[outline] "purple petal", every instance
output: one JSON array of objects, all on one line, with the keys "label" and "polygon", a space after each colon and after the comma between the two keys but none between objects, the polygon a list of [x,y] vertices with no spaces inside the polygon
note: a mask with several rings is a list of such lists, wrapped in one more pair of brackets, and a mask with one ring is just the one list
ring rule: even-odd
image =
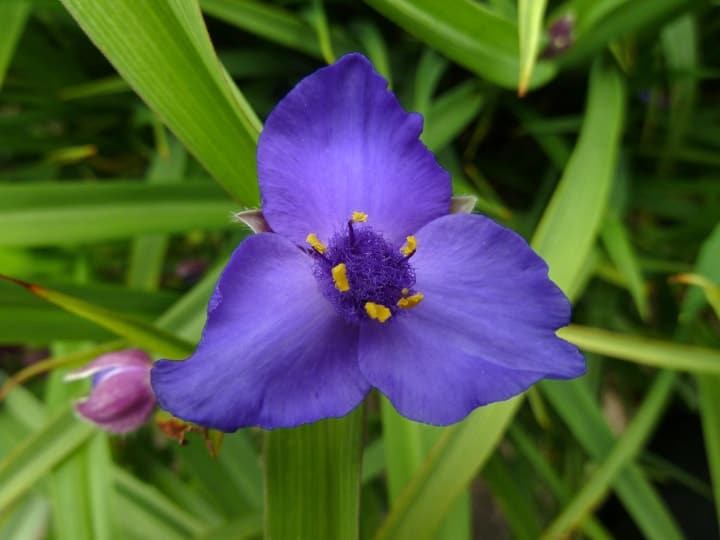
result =
[{"label": "purple petal", "polygon": [[91,376],[101,371],[109,370],[128,367],[136,367],[148,369],[152,365],[152,360],[146,352],[140,349],[126,349],[101,355],[91,362],[79,369],[69,373],[63,378],[67,381],[77,380]]},{"label": "purple petal", "polygon": [[346,414],[361,402],[370,387],[359,370],[357,359],[358,330],[338,317],[329,302],[322,296],[312,273],[310,257],[286,239],[274,233],[260,233],[245,240],[234,253],[218,284],[201,341],[195,353],[185,362],[157,361],[152,371],[152,384],[161,407],[181,419],[224,431],[233,431],[244,426],[257,425],[266,428],[288,427]]},{"label": "purple petal", "polygon": [[78,401],[75,406],[78,414],[97,425],[104,430],[116,433],[124,433],[135,430],[144,424],[153,412],[155,405],[155,398],[149,381],[149,365],[141,367],[112,368],[93,388],[88,398]]},{"label": "purple petal", "polygon": [[360,339],[360,367],[369,381],[387,395],[401,414],[414,420],[443,425],[459,421],[478,406],[512,397],[542,378],[573,378],[585,372],[584,359],[575,346],[557,337],[555,331],[569,322],[570,304],[562,292],[547,276],[547,266],[517,234],[482,216],[457,214],[437,219],[417,232],[417,251],[413,259],[417,279],[415,289],[425,295],[422,303],[384,324],[367,324],[362,327]]},{"label": "purple petal", "polygon": [[325,242],[348,221],[353,211],[366,212],[374,229],[384,232],[390,241],[401,241],[432,219],[448,213],[451,193],[450,175],[437,164],[431,153],[418,139],[422,129],[422,116],[405,112],[393,94],[386,89],[387,82],[374,71],[369,61],[359,54],[351,54],[305,78],[280,102],[267,119],[258,145],[258,173],[263,202],[263,213],[273,230],[300,244],[311,231]]}]

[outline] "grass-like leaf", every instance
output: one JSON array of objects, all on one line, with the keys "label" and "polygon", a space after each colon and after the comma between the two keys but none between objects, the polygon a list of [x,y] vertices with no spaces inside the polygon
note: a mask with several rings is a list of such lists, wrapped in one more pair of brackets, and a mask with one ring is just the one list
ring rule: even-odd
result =
[{"label": "grass-like leaf", "polygon": [[0,20],[2,20],[3,30],[0,34],[0,88],[1,90],[6,73],[17,44],[31,10],[32,4],[32,0],[24,0],[8,1],[0,2]]},{"label": "grass-like leaf", "polygon": [[518,5],[518,27],[520,59],[519,57],[520,68],[518,89],[518,93],[521,97],[526,93],[538,55],[544,16],[547,0],[519,0]]},{"label": "grass-like leaf", "polygon": [[47,421],[44,426],[31,435],[0,463],[0,510],[4,509],[18,496],[26,491],[54,467],[72,453],[92,436],[94,429],[90,424],[77,421],[73,410],[69,407],[65,407]]},{"label": "grass-like leaf", "polygon": [[601,329],[575,325],[571,325],[560,330],[558,334],[565,339],[575,344],[585,351],[659,368],[667,368],[679,371],[685,371],[701,374],[720,375],[720,351],[704,347],[680,344],[669,341],[624,334]]},{"label": "grass-like leaf", "polygon": [[[497,84],[509,88],[517,88],[520,63],[519,56],[518,31],[515,24],[498,15],[482,4],[468,0],[459,0],[455,2],[438,2],[434,0],[368,0],[368,4],[383,15],[459,64]],[[533,77],[528,82],[529,88],[545,83],[554,75],[554,68],[545,61],[537,64]]]},{"label": "grass-like leaf", "polygon": [[125,338],[131,343],[170,358],[183,358],[192,353],[194,346],[168,333],[143,322],[134,320],[93,304],[48,288],[0,275],[2,279],[18,284],[37,296],[59,306],[68,311],[85,318]]},{"label": "grass-like leaf", "polygon": [[180,184],[145,184],[133,181],[122,181],[109,184],[99,184],[82,182],[36,183],[29,185],[0,185],[0,245],[10,246],[67,245],[130,237],[143,233],[170,233],[198,229],[221,229],[233,226],[230,215],[239,208],[218,188],[208,181],[191,181]]},{"label": "grass-like leaf", "polygon": [[542,536],[542,540],[548,540],[563,537],[579,525],[591,513],[608,491],[612,482],[626,464],[630,463],[642,448],[658,421],[671,394],[676,374],[671,371],[664,371],[658,375],[642,405],[634,416],[632,421],[605,460],[594,472],[585,485],[546,530]]},{"label": "grass-like leaf", "polygon": [[266,432],[265,451],[266,522],[266,538],[273,540],[289,538],[311,538],[315,540],[358,539],[359,496],[362,428],[364,413],[362,405],[343,418],[325,420],[291,429],[275,430]]},{"label": "grass-like leaf", "polygon": [[[65,6],[96,45],[150,107],[158,113],[168,126],[214,177],[237,201],[247,205],[257,205],[258,191],[255,176],[255,145],[258,134],[256,120],[249,115],[245,103],[239,100],[214,53],[197,3],[178,0],[159,2],[138,2],[130,0],[62,0]],[[132,39],[128,39],[128,28],[132,28]]]}]

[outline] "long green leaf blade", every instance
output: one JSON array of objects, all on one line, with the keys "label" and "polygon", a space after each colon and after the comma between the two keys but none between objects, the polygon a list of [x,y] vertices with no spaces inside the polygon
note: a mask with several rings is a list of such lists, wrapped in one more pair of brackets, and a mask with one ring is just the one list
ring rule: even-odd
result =
[{"label": "long green leaf blade", "polygon": [[0,186],[0,246],[24,246],[69,245],[135,236],[144,233],[174,233],[198,229],[216,230],[233,226],[230,215],[239,208],[218,188],[210,182],[191,181],[180,184],[144,184],[132,181],[116,181],[111,184],[97,184],[81,182],[45,183]]},{"label": "long green leaf blade", "polygon": [[0,463],[0,510],[4,509],[17,497],[33,486],[41,478],[91,437],[94,429],[90,424],[78,422],[71,408],[67,407],[49,420],[42,428],[32,434],[28,438]]},{"label": "long green leaf blade", "polygon": [[375,540],[413,540],[431,538],[441,525],[446,514],[490,455],[500,437],[507,427],[522,400],[515,398],[507,401],[490,405],[479,409],[461,423],[446,429],[439,441],[435,444],[427,458],[406,487],[375,537]]},{"label": "long green leaf blade", "polygon": [[170,358],[183,358],[191,354],[194,348],[191,344],[151,325],[141,321],[137,321],[113,312],[104,308],[57,291],[4,276],[0,274],[0,278],[16,283],[37,296],[57,305],[68,311],[85,318],[125,338],[136,345]]},{"label": "long green leaf blade", "polygon": [[343,418],[325,420],[291,429],[272,430],[266,433],[265,454],[266,504],[266,537],[270,540],[282,540],[290,538],[306,538],[316,540],[352,540],[358,538],[359,494],[363,405]]},{"label": "long green leaf blade", "polygon": [[521,97],[525,94],[536,62],[540,42],[543,19],[546,7],[547,0],[519,0],[518,5],[518,27],[520,56],[519,61],[520,65],[518,93]]},{"label": "long green leaf blade", "polygon": [[720,375],[720,351],[704,347],[674,343],[669,341],[624,334],[601,329],[575,325],[571,325],[562,329],[558,333],[561,337],[575,344],[585,351],[659,368],[668,368],[679,371],[686,371],[702,374],[709,374]]},{"label": "long green leaf blade", "polygon": [[551,278],[564,289],[570,288],[592,248],[602,220],[610,193],[618,157],[618,151],[624,116],[625,94],[621,78],[613,67],[597,60],[592,68],[590,88],[584,123],[577,144],[564,171],[563,175],[534,235],[532,245],[549,263]]},{"label": "long green leaf blade", "polygon": [[[243,108],[213,52],[197,3],[178,0],[158,2],[139,2],[131,0],[62,0],[65,6],[92,40],[147,104],[161,116],[168,126],[231,195],[245,205],[255,205],[259,201],[255,176],[255,145],[258,135],[256,123]],[[128,39],[128,29],[132,29],[132,39]]]},{"label": "long green leaf blade", "polygon": [[[707,459],[712,481],[716,515],[720,526],[720,374],[705,374],[696,376],[699,393],[699,404]],[[696,272],[713,283],[720,283],[720,224],[718,224],[703,244],[696,265]],[[701,309],[707,304],[701,293],[696,287],[689,291],[682,308],[680,319],[683,324],[688,325],[695,320]],[[720,312],[716,312],[716,316],[720,318]]]},{"label": "long green leaf blade", "polygon": [[17,44],[31,10],[32,5],[31,0],[4,0],[0,2],[0,18],[3,22],[3,30],[0,34],[0,90],[4,81],[6,72],[11,60]]},{"label": "long green leaf blade", "polygon": [[663,371],[656,379],[642,405],[625,431],[605,460],[595,471],[585,485],[546,530],[542,537],[543,540],[549,540],[565,536],[585,519],[608,491],[615,478],[621,473],[624,466],[632,461],[642,448],[658,421],[671,394],[676,375],[671,371]]},{"label": "long green leaf blade", "polygon": [[[517,88],[519,71],[518,31],[515,25],[479,3],[468,0],[458,0],[454,2],[439,2],[435,0],[368,0],[368,4],[386,17],[438,50],[457,63],[497,84],[509,88]],[[528,87],[538,86],[548,81],[554,75],[554,68],[546,62],[540,62]]]}]

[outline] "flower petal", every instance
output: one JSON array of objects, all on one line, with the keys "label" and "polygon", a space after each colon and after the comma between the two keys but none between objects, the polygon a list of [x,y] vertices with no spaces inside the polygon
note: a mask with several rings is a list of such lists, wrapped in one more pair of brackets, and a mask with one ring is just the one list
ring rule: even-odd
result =
[{"label": "flower petal", "polygon": [[416,233],[418,247],[413,259],[416,276],[415,289],[425,296],[420,304],[383,325],[366,323],[361,330],[359,356],[361,369],[370,382],[388,396],[400,413],[414,420],[443,425],[459,421],[478,406],[512,397],[542,378],[573,378],[585,372],[584,359],[575,346],[557,337],[555,331],[569,322],[570,304],[562,292],[547,276],[547,266],[517,234],[482,216],[457,214],[437,219]]},{"label": "flower petal", "polygon": [[155,398],[149,380],[149,365],[132,367],[114,368],[94,386],[88,398],[80,400],[74,405],[78,414],[105,430],[115,433],[125,433],[138,429],[147,421],[155,407]]},{"label": "flower petal", "polygon": [[101,355],[91,362],[84,366],[65,375],[64,380],[67,381],[77,380],[91,376],[101,371],[109,370],[119,368],[135,367],[149,369],[152,363],[151,359],[145,351],[140,349],[125,349],[123,350],[115,351]]},{"label": "flower petal", "polygon": [[320,293],[312,271],[310,257],[286,239],[274,233],[261,233],[248,238],[236,249],[217,286],[201,341],[195,353],[185,362],[158,361],[152,371],[152,384],[161,407],[179,418],[208,427],[228,431],[251,425],[267,428],[288,427],[346,414],[362,400],[370,387],[357,366],[358,330],[338,317],[330,304]]},{"label": "flower petal", "polygon": [[348,54],[331,66],[319,70],[301,81],[276,107],[267,119],[258,145],[258,173],[263,202],[263,213],[273,230],[301,244],[311,231],[325,242],[348,221],[353,211],[366,212],[374,229],[385,233],[390,241],[400,241],[434,218],[449,213],[451,186],[449,174],[438,165],[431,153],[418,138],[422,130],[422,116],[405,112],[393,94],[386,89],[387,81],[374,71],[369,61],[359,54]]}]

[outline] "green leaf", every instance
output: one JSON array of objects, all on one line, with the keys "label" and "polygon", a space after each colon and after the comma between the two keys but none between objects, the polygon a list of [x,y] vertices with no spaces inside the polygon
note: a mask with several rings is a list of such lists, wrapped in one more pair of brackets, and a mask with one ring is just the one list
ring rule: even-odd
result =
[{"label": "green leaf", "polygon": [[88,440],[52,471],[49,482],[53,513],[53,527],[57,540],[107,540],[112,538],[112,515],[109,504],[112,485],[107,475],[111,462],[107,445],[107,437],[104,433],[95,431]]},{"label": "green leaf", "polygon": [[[53,518],[53,528],[55,537],[59,540],[112,540],[113,510],[110,505],[113,498],[113,487],[107,472],[112,466],[106,434],[96,430],[88,440],[54,468],[48,476],[48,482]],[[47,411],[65,410],[74,400],[82,395],[84,384],[67,384],[64,380],[65,370],[55,370],[49,375],[45,388]],[[59,342],[52,348],[59,353],[77,352],[78,345]]]},{"label": "green leaf", "polygon": [[[21,341],[39,344],[46,344],[54,340],[101,340],[111,338],[112,334],[106,330],[62,310],[8,282],[0,281],[0,343],[17,343]],[[158,316],[171,306],[177,298],[176,294],[165,291],[151,293],[131,290],[114,285],[90,284],[79,286],[53,280],[46,281],[48,286],[75,297],[104,307],[109,310],[145,320]]]},{"label": "green leaf", "polygon": [[[435,0],[368,0],[368,4],[386,17],[462,66],[491,81],[506,88],[517,88],[520,64],[518,31],[515,24],[498,15],[480,3],[467,0],[459,0],[452,2],[439,2]],[[530,88],[546,83],[554,74],[554,68],[546,62],[539,62],[529,83]]]},{"label": "green leaf", "polygon": [[170,331],[174,334],[188,341],[197,342],[200,338],[202,329],[206,319],[206,309],[217,282],[227,262],[227,258],[221,258],[216,264],[207,271],[201,280],[166,311],[157,321],[158,327]]},{"label": "green leaf", "polygon": [[202,540],[250,540],[262,537],[262,530],[263,519],[262,515],[258,514],[235,519],[209,531],[206,535],[199,537]]},{"label": "green leaf", "polygon": [[[62,0],[64,5],[97,46],[148,105],[161,116],[168,126],[214,177],[237,201],[247,205],[258,205],[258,190],[255,178],[255,147],[258,135],[256,120],[248,112],[246,102],[238,100],[239,93],[220,66],[211,44],[197,3],[180,0],[169,0],[165,2],[139,2],[131,0]],[[132,39],[128,39],[128,28],[132,28]]]},{"label": "green leaf", "polygon": [[720,527],[720,376],[706,376],[698,377],[699,402],[705,445],[705,449],[713,487],[713,495],[718,523]]},{"label": "green leaf", "polygon": [[[707,374],[696,376],[699,393],[699,404],[707,459],[713,486],[713,493],[716,511],[716,516],[720,526],[720,374],[711,375]],[[695,266],[695,271],[709,281],[715,283],[720,283],[720,224],[718,224],[703,244]],[[694,288],[689,291],[683,304],[680,316],[681,321],[686,328],[694,321],[706,303],[702,292]],[[715,315],[720,319],[720,312],[716,311]]]},{"label": "green leaf", "polygon": [[624,118],[625,94],[622,80],[616,70],[610,65],[597,60],[593,65],[586,111],[578,142],[571,155],[560,181],[533,237],[532,245],[550,265],[550,277],[564,290],[571,288],[595,242],[610,194],[618,157],[618,151]]},{"label": "green leaf", "polygon": [[541,33],[543,26],[543,21],[547,0],[519,0],[518,5],[518,27],[520,56],[519,61],[520,65],[518,93],[521,96],[525,95],[537,58],[541,37]]},{"label": "green leaf", "polygon": [[[603,462],[613,448],[614,438],[604,418],[603,414],[591,395],[586,382],[582,378],[570,381],[558,381],[546,380],[541,383],[541,389],[548,400],[567,424],[577,440],[594,461]],[[662,500],[648,481],[643,472],[637,465],[631,464],[626,466],[622,474],[616,477],[613,486],[624,507],[647,537],[654,538],[681,539],[683,536],[672,515],[665,507]]]},{"label": "green leaf", "polygon": [[[510,427],[509,434],[514,444],[522,455],[526,458],[547,487],[560,502],[568,503],[571,497],[571,489],[560,478],[548,462],[547,457],[538,448],[535,442],[516,423]],[[612,537],[594,517],[591,516],[581,524],[585,534],[594,540],[612,540]]]},{"label": "green leaf", "polygon": [[362,20],[353,24],[352,29],[354,34],[362,45],[368,57],[371,61],[377,71],[389,82],[389,86],[392,87],[392,75],[387,45],[378,27],[372,22],[368,20]]},{"label": "green leaf", "polygon": [[575,325],[571,325],[558,331],[559,336],[573,343],[586,352],[590,352],[658,368],[668,368],[679,371],[686,371],[702,374],[709,374],[720,375],[720,351],[698,346],[680,344],[669,341],[624,334],[601,329]]},{"label": "green leaf", "polygon": [[[65,245],[129,237],[146,233],[169,233],[200,229],[219,229],[232,227],[231,213],[238,210],[238,205],[229,200],[224,193],[210,182],[191,181],[176,185],[162,183],[144,184],[139,182],[116,180],[111,183],[99,184],[83,182],[37,183],[29,185],[0,185],[0,245],[11,246]],[[193,219],[186,219],[191,214]]]},{"label": "green leaf", "polygon": [[267,432],[265,445],[266,537],[270,540],[283,540],[289,538],[306,538],[316,540],[352,540],[358,538],[358,522],[363,406],[359,407],[341,419],[329,419],[291,429],[278,429]]},{"label": "green leaf", "polygon": [[49,419],[40,429],[34,432],[0,462],[0,511],[7,507],[14,499],[30,489],[51,470],[74,452],[92,436],[94,429],[90,424],[78,422],[71,407],[67,406]]},{"label": "green leaf", "polygon": [[[154,234],[136,237],[132,244],[128,272],[127,283],[132,288],[150,291],[157,289],[162,275],[162,269],[169,240],[166,235]],[[168,149],[168,154],[164,156],[158,152],[147,174],[147,184],[175,183],[181,180],[184,174],[186,159],[185,151],[177,141],[172,140]],[[193,222],[195,222],[195,213],[193,212]]]},{"label": "green leaf", "polygon": [[32,0],[4,0],[0,2],[0,20],[2,20],[3,30],[0,34],[0,90],[2,87],[3,82],[17,43],[22,33],[31,10],[32,4]]},{"label": "green leaf", "polygon": [[420,464],[425,455],[425,450],[422,444],[421,425],[402,417],[395,409],[386,397],[381,396],[381,413],[383,429],[383,446],[385,453],[385,462],[387,470],[387,481],[389,498],[392,507]]},{"label": "green leaf", "polygon": [[0,275],[0,278],[18,284],[37,296],[57,305],[70,312],[85,318],[125,338],[134,344],[170,358],[183,358],[191,354],[194,349],[192,345],[180,339],[149,324],[120,315],[104,308],[54,290]]},{"label": "green leaf", "polygon": [[593,473],[573,499],[548,527],[542,536],[542,540],[548,540],[564,537],[574,529],[578,527],[601,501],[616,478],[623,473],[623,468],[633,460],[642,449],[658,421],[671,395],[676,375],[671,371],[663,371],[656,378],[643,403],[622,435],[606,458]]},{"label": "green leaf", "polygon": [[426,145],[433,151],[438,151],[450,144],[471,121],[476,118],[485,103],[485,96],[476,81],[471,80],[460,84],[436,98],[430,106],[428,111],[425,129],[422,138]]},{"label": "green leaf", "polygon": [[677,152],[682,146],[692,119],[697,94],[699,79],[695,73],[699,66],[698,33],[695,17],[688,15],[679,18],[666,26],[661,33],[661,41],[671,79],[670,94],[671,104],[669,108],[669,123],[666,133],[665,149],[660,160],[659,169],[661,174],[667,173]]},{"label": "green leaf", "polygon": [[119,524],[125,532],[134,532],[138,538],[159,538],[165,539],[197,537],[209,530],[206,524],[181,509],[156,488],[142,481],[116,466],[112,472],[112,478],[118,492],[118,514],[121,518]]},{"label": "green leaf", "polygon": [[333,48],[330,36],[330,31],[322,0],[312,0],[310,9],[307,15],[308,19],[314,28],[316,33],[322,55],[326,63],[331,64],[335,62],[336,58]]},{"label": "green leaf", "polygon": [[[598,59],[593,64],[587,108],[577,145],[573,151],[562,178],[544,214],[531,243],[550,265],[550,275],[563,290],[579,293],[575,283],[581,276],[586,259],[590,256],[604,215],[614,178],[624,114],[625,94],[622,80],[614,68]],[[584,381],[548,381],[541,382],[541,389],[572,430],[579,442],[595,460],[602,460],[611,449],[613,438],[597,405],[593,400]],[[615,486],[622,501],[641,529],[651,536],[661,531],[670,538],[677,538],[681,536],[671,516],[638,468],[631,465],[627,473],[618,478]]]},{"label": "green leaf", "polygon": [[256,1],[246,0],[199,0],[203,11],[212,16],[269,40],[318,58],[322,56],[319,41],[307,38],[314,33],[312,26],[306,21],[283,9]]},{"label": "green leaf", "polygon": [[416,540],[420,538],[430,538],[441,525],[447,513],[487,459],[521,403],[521,398],[514,398],[507,401],[494,404],[478,409],[462,422],[445,429],[438,442],[434,445],[427,458],[400,495],[396,504],[375,536],[375,540]]},{"label": "green leaf", "polygon": [[519,540],[533,540],[538,538],[541,530],[538,514],[527,486],[517,482],[517,476],[513,474],[508,464],[495,453],[488,461],[483,469],[482,476],[500,507],[507,523],[515,538]]},{"label": "green leaf", "polygon": [[45,497],[38,495],[28,497],[12,515],[8,521],[0,526],[0,538],[4,538],[16,540],[35,540],[43,538],[48,528],[49,512],[49,508]]},{"label": "green leaf", "polygon": [[631,243],[628,230],[615,212],[609,212],[606,216],[601,231],[603,243],[612,261],[627,281],[629,290],[640,315],[645,321],[649,315],[649,305],[647,291],[638,260]]},{"label": "green leaf", "polygon": [[[708,0],[636,0],[619,2],[615,0],[606,1],[601,3],[591,0],[591,5],[597,9],[598,16],[593,15],[593,20],[586,23],[581,19],[579,34],[576,41],[571,48],[558,58],[558,62],[561,66],[581,63],[594,55],[604,48],[612,41],[625,35],[641,31],[649,32],[654,28],[684,13],[689,12],[708,2]],[[608,4],[611,8],[606,10],[602,4]]]}]

